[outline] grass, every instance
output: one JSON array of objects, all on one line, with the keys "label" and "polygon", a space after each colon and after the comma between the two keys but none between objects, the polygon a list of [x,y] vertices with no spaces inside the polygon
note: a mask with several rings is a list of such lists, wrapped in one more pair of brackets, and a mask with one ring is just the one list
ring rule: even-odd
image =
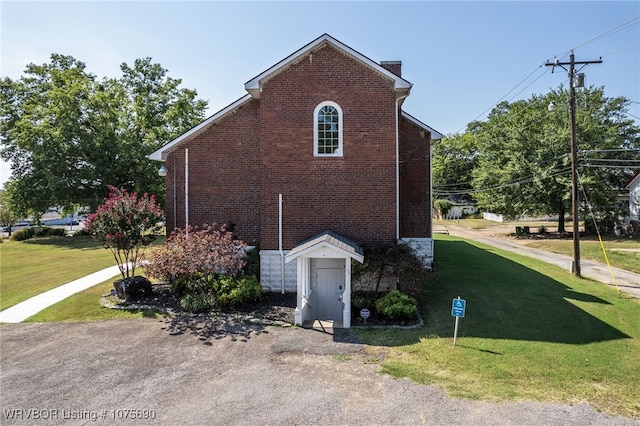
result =
[{"label": "grass", "polygon": [[[0,288],[0,310],[6,309],[31,297],[102,269],[115,265],[115,261],[110,250],[103,248],[101,244],[88,237],[75,237],[52,237],[33,239],[21,242],[5,240],[0,246],[1,271]],[[165,238],[160,238],[153,244],[161,244]]]},{"label": "grass", "polygon": [[[632,239],[621,237],[603,239],[603,244],[606,251],[607,258],[612,266],[632,272],[640,274],[640,239]],[[526,246],[569,256],[573,256],[573,244],[572,240],[519,240],[522,244]],[[595,240],[582,238],[580,241],[580,254],[582,259],[586,259],[606,264],[606,260],[599,241]]]},{"label": "grass", "polygon": [[5,309],[43,292],[115,264],[111,252],[89,237],[50,237],[29,240],[21,242],[5,240],[0,246],[0,255],[2,266],[2,274],[0,282],[0,309]]},{"label": "grass", "polygon": [[[603,243],[609,263],[614,267],[640,274],[640,239],[624,237],[603,236]],[[492,229],[497,234],[507,234],[515,232],[515,226],[531,226],[531,233],[537,233],[538,227],[543,226],[555,229],[555,225],[550,227],[548,222],[521,222],[499,223],[481,219],[462,219],[453,221],[438,220],[434,221],[434,229],[441,230],[452,224],[464,226],[473,229]],[[514,241],[526,246],[573,257],[573,238],[557,239],[533,239],[521,238]],[[580,238],[580,253],[582,259],[607,264],[598,238],[593,236],[584,237]],[[572,225],[570,221],[565,225],[568,231]]]},{"label": "grass", "polygon": [[[382,364],[382,371],[397,377],[407,377],[418,382],[442,386],[450,396],[494,401],[533,400],[566,403],[588,402],[599,410],[634,418],[640,417],[640,302],[594,281],[576,278],[557,267],[528,258],[450,236],[438,235],[436,239],[436,272],[420,304],[426,327],[415,331],[358,331],[365,342],[374,345],[395,347]],[[454,320],[451,314],[451,301],[458,296],[467,300],[466,316],[460,320],[457,346],[452,346]]]},{"label": "grass", "polygon": [[106,308],[99,303],[100,298],[104,295],[109,294],[113,286],[113,280],[107,280],[107,281],[83,291],[75,294],[70,297],[47,308],[35,315],[27,319],[25,322],[64,322],[95,321],[113,318],[128,318],[155,317],[159,314],[153,311],[147,310],[137,310],[131,311]]}]

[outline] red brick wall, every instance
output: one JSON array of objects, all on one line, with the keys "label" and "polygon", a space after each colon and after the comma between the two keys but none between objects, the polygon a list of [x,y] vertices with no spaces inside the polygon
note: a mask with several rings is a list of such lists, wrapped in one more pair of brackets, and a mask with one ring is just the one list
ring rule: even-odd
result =
[{"label": "red brick wall", "polygon": [[400,238],[416,237],[430,237],[430,217],[431,213],[429,187],[430,171],[430,134],[401,116],[399,124],[400,141],[399,145],[400,167]]},{"label": "red brick wall", "polygon": [[[393,81],[330,46],[325,46],[304,57],[264,83],[260,97],[211,126],[191,140],[181,144],[167,159],[167,225],[171,230],[175,213],[178,227],[184,227],[184,149],[189,148],[190,223],[194,225],[205,223],[233,223],[238,237],[251,244],[258,241],[265,250],[278,249],[278,194],[283,194],[283,247],[289,250],[303,240],[328,229],[342,234],[361,244],[396,241],[396,104]],[[314,110],[323,101],[333,101],[341,107],[343,114],[343,156],[339,158],[313,156]],[[428,179],[428,173],[420,174],[429,163],[405,165],[406,181],[403,185],[402,211],[412,216],[401,224],[402,236],[426,236],[422,212],[427,196],[423,180],[411,184],[413,179]],[[428,146],[428,140],[421,139],[415,128],[407,127],[408,140],[402,144],[404,156],[414,156],[413,152]],[[176,182],[177,212],[173,213],[173,157],[176,161]]]},{"label": "red brick wall", "polygon": [[[362,243],[395,241],[396,235],[395,134],[396,105],[393,82],[330,46],[325,46],[300,60],[263,85],[260,102],[260,226],[261,249],[276,249],[278,245],[278,194],[283,193],[283,243],[285,249],[290,249],[303,240],[328,228]],[[313,157],[314,109],[322,101],[334,101],[343,110],[343,158]]]},{"label": "red brick wall", "polygon": [[166,181],[166,213],[168,230],[173,228],[173,173],[174,155],[176,160],[177,228],[184,228],[185,224],[184,200],[185,164],[185,148],[189,149],[189,221],[191,225],[201,225],[205,223],[230,224],[236,225],[234,231],[237,237],[252,245],[259,237],[258,201],[259,181],[258,142],[258,121],[259,105],[257,100],[252,100],[238,110],[212,125],[196,137],[180,145],[177,150],[169,154],[166,163],[168,170]]}]

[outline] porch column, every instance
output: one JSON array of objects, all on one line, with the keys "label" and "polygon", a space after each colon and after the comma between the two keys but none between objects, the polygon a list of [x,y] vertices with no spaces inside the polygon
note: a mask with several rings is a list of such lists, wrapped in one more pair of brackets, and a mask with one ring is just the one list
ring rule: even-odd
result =
[{"label": "porch column", "polygon": [[344,304],[343,311],[343,328],[350,328],[351,312],[351,258],[346,256],[345,261],[345,287],[342,300]]},{"label": "porch column", "polygon": [[306,268],[304,268],[304,263],[305,258],[302,256],[297,258],[297,300],[295,312],[294,317],[294,323],[297,325],[303,325],[302,311],[304,307],[303,304],[303,294],[305,286],[306,280],[307,279],[305,275],[307,274]]}]

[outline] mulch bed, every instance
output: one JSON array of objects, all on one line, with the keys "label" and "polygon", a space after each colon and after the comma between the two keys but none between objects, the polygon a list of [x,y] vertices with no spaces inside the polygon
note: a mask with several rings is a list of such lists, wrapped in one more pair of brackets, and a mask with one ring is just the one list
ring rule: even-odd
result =
[{"label": "mulch bed", "polygon": [[[152,294],[140,297],[127,304],[114,296],[105,296],[102,301],[103,305],[115,309],[140,310],[147,310],[160,312],[176,318],[197,317],[212,316],[227,317],[232,316],[239,319],[284,325],[293,325],[296,305],[296,293],[263,293],[261,300],[255,303],[244,305],[232,311],[216,311],[194,314],[184,310],[180,305],[178,300],[171,291],[171,287],[167,284],[152,284]],[[355,311],[352,317],[352,326],[394,328],[398,327],[414,328],[419,327],[423,324],[420,318],[411,324],[391,322],[374,314],[365,322]]]},{"label": "mulch bed", "polygon": [[[294,315],[296,304],[296,293],[264,293],[260,301],[242,306],[232,312],[218,311],[211,314],[232,314],[277,322],[294,324]],[[139,297],[127,303],[113,296],[103,298],[103,305],[117,309],[140,310],[153,310],[175,316],[196,315],[184,310],[168,284],[152,284],[152,294]]]}]

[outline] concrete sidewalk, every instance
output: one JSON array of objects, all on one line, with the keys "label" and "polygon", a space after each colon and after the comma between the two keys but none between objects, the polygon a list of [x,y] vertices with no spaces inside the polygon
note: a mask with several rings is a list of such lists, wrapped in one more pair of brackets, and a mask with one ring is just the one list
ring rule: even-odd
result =
[{"label": "concrete sidewalk", "polygon": [[[569,273],[573,259],[572,257],[549,252],[524,246],[508,239],[491,236],[481,230],[475,230],[456,225],[448,225],[447,229],[450,235],[456,236],[475,241],[504,250],[527,256],[555,265],[564,269]],[[581,260],[581,274],[583,278],[589,278],[601,282],[630,295],[636,298],[640,298],[640,275],[616,268],[610,268],[606,265],[587,260]]]},{"label": "concrete sidewalk", "polygon": [[76,293],[94,286],[116,276],[120,275],[120,268],[116,265],[91,274],[76,280],[60,286],[33,297],[4,310],[0,311],[0,323],[19,323],[36,314],[42,310],[54,304],[59,302]]}]

